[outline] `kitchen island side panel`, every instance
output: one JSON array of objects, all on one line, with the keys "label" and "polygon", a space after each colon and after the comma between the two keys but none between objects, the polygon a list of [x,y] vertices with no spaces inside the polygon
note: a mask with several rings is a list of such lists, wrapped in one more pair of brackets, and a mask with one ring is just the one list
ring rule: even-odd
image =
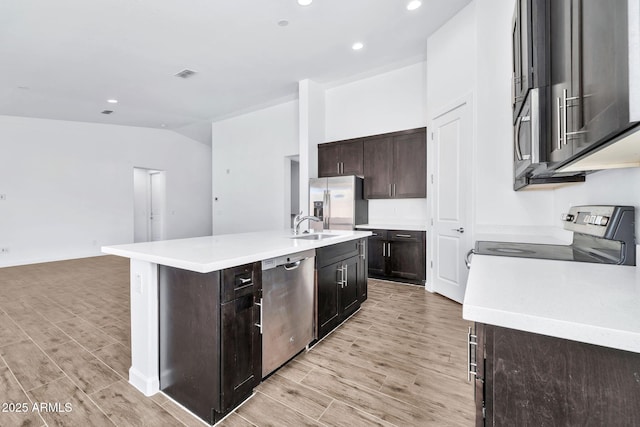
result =
[{"label": "kitchen island side panel", "polygon": [[222,411],[220,399],[221,391],[220,350],[220,324],[221,320],[220,301],[220,272],[198,273],[160,265],[159,278],[159,307],[160,389],[165,393],[205,420],[212,422],[212,410]]}]

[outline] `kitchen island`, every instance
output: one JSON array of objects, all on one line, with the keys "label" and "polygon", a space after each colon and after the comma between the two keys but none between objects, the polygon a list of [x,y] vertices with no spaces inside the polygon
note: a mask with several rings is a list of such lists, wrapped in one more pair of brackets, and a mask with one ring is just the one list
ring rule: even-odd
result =
[{"label": "kitchen island", "polygon": [[525,425],[532,424],[559,425],[635,425],[640,417],[640,320],[637,310],[640,305],[640,272],[636,266],[628,266],[497,256],[473,255],[463,309],[463,318],[476,322],[475,333],[469,332],[470,375],[476,377],[477,425]]},{"label": "kitchen island", "polygon": [[131,367],[129,371],[129,382],[149,397],[160,390],[159,365],[159,291],[160,269],[171,269],[206,274],[223,271],[277,257],[363,239],[369,236],[372,232],[362,231],[324,231],[321,235],[305,234],[294,236],[291,230],[281,230],[200,237],[185,239],[107,246],[101,248],[104,253],[130,258],[131,328]]}]

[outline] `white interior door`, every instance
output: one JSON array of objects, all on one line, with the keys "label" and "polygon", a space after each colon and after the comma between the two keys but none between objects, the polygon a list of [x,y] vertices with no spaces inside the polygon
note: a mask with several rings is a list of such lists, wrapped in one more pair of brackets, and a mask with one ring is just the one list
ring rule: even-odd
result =
[{"label": "white interior door", "polygon": [[464,262],[464,257],[471,244],[470,216],[469,211],[471,200],[470,184],[471,180],[472,124],[471,108],[466,101],[436,117],[432,122],[434,169],[432,188],[433,192],[432,251],[433,257],[432,282],[434,291],[462,304],[464,297],[468,272]]},{"label": "white interior door", "polygon": [[165,191],[165,172],[149,171],[149,240],[151,241],[164,240],[164,229]]}]

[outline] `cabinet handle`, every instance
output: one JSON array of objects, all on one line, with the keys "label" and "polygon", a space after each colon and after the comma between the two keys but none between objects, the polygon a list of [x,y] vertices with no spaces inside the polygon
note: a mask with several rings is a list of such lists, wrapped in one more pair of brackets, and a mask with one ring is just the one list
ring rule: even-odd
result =
[{"label": "cabinet handle", "polygon": [[340,173],[340,162],[337,162],[337,172],[339,176]]},{"label": "cabinet handle", "polygon": [[471,376],[477,377],[477,363],[474,361],[472,361],[472,346],[474,346],[473,350],[477,350],[478,343],[477,340],[477,335],[473,335],[471,332],[472,327],[468,327],[468,335],[467,339],[468,345],[467,362],[468,370],[467,375],[468,381],[471,381]]},{"label": "cabinet handle", "polygon": [[344,174],[344,162],[341,162],[341,174]]},{"label": "cabinet handle", "polygon": [[241,286],[252,282],[252,278],[239,278]]},{"label": "cabinet handle", "polygon": [[390,257],[391,255],[391,243],[388,243],[388,245],[387,256]]},{"label": "cabinet handle", "polygon": [[367,241],[363,240],[359,242],[360,256],[360,258],[365,259],[366,249],[366,242]]},{"label": "cabinet handle", "polygon": [[556,97],[556,109],[557,131],[557,136],[556,134],[557,140],[557,150],[560,150],[562,147],[562,133],[561,128],[562,124],[561,119],[561,100],[559,96],[557,99]]},{"label": "cabinet handle", "polygon": [[396,196],[397,192],[396,194],[396,185],[394,182],[393,187],[393,196]]},{"label": "cabinet handle", "polygon": [[254,304],[260,307],[260,312],[259,319],[260,317],[259,323],[253,324],[259,328],[261,336],[263,333],[263,313],[262,306],[263,298],[261,298],[260,301],[260,303],[256,303]]},{"label": "cabinet handle", "polygon": [[407,238],[411,238],[412,236],[413,235],[405,234],[396,234],[396,237]]},{"label": "cabinet handle", "polygon": [[386,243],[383,243],[383,257],[386,257]]},{"label": "cabinet handle", "polygon": [[392,184],[388,184],[389,186],[389,197],[392,197]]},{"label": "cabinet handle", "polygon": [[344,268],[344,272],[343,281],[344,287],[348,287],[348,265],[344,265],[343,270]]}]

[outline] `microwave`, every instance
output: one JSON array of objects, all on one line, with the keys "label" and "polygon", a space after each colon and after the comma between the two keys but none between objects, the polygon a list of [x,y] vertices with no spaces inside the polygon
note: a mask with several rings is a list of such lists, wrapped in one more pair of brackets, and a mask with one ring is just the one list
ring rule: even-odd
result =
[{"label": "microwave", "polygon": [[513,129],[513,156],[514,190],[531,189],[538,188],[543,186],[547,187],[551,184],[559,184],[581,182],[585,181],[584,173],[578,172],[560,173],[549,169],[550,138],[549,117],[550,119],[549,102],[550,90],[547,86],[530,89],[524,100],[520,111],[516,116]]}]

